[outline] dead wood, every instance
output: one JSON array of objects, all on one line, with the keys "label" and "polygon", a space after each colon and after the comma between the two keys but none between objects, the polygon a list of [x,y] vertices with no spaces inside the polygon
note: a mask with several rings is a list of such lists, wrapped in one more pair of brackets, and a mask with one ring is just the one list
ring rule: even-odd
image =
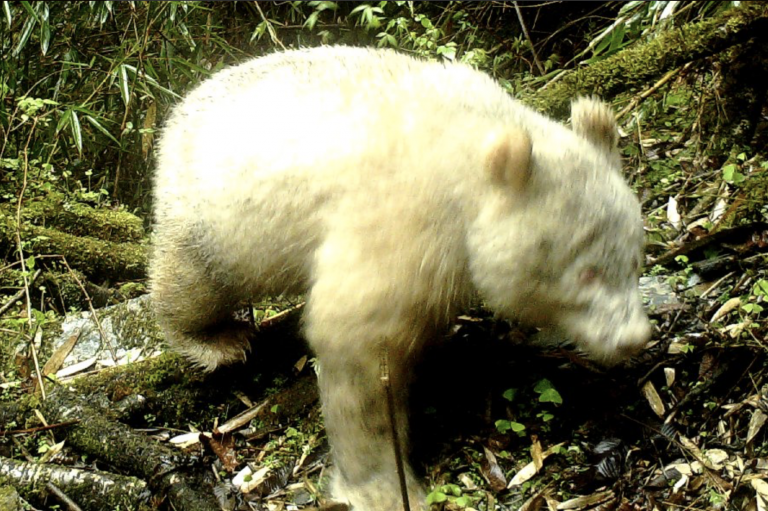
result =
[{"label": "dead wood", "polygon": [[218,505],[210,491],[205,491],[206,485],[188,468],[194,463],[191,458],[180,451],[155,442],[110,417],[109,412],[92,405],[93,400],[87,400],[62,387],[57,387],[39,407],[48,422],[60,422],[76,419],[81,421],[68,428],[67,443],[77,450],[95,457],[123,472],[134,474],[147,481],[152,492],[167,495],[173,507],[187,511],[199,511],[217,509]]},{"label": "dead wood", "polygon": [[15,253],[17,249],[16,234],[18,228],[22,242],[29,242],[30,247],[29,251],[37,256],[63,256],[72,268],[79,270],[91,280],[98,281],[108,280],[113,281],[136,280],[146,276],[147,252],[145,246],[134,243],[118,243],[90,237],[73,235],[58,230],[23,222],[18,227],[14,216],[0,214],[0,249],[8,253]]},{"label": "dead wood", "polygon": [[[79,237],[90,237],[112,242],[123,243],[127,242],[138,243],[145,239],[145,234],[142,220],[137,216],[125,211],[102,208],[95,208],[87,204],[72,201],[67,199],[64,194],[56,192],[49,192],[46,196],[34,198],[24,202],[21,211],[21,220],[28,223],[61,231]],[[7,205],[0,208],[0,216],[16,216],[15,206]]]},{"label": "dead wood", "polygon": [[60,489],[80,507],[85,510],[101,511],[105,509],[150,509],[148,505],[151,494],[145,482],[133,477],[123,476],[100,471],[88,471],[75,468],[16,461],[5,457],[0,457],[0,477],[21,491],[21,496],[28,500],[40,500],[48,491],[45,486],[50,482]]}]

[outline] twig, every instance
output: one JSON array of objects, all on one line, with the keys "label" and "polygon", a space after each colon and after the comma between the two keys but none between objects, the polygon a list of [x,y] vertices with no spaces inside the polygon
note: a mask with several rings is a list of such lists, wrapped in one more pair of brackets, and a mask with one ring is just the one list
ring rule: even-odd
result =
[{"label": "twig", "polygon": [[20,229],[21,223],[21,211],[24,194],[26,190],[28,179],[28,148],[37,123],[37,118],[35,118],[23,151],[23,159],[24,161],[22,186],[18,196],[16,212],[16,236],[17,248],[22,271],[22,275],[24,283],[24,289],[26,297],[27,315],[27,321],[31,328],[32,321],[31,304],[31,300],[29,292],[29,281],[26,274],[27,270],[22,244]]},{"label": "twig", "polygon": [[623,109],[616,115],[616,119],[619,119],[635,108],[640,102],[648,97],[655,92],[662,86],[671,80],[674,76],[690,67],[693,63],[689,62],[683,66],[672,70],[667,73],[651,87],[635,98]]},{"label": "twig", "polygon": [[266,17],[258,2],[252,2],[252,5],[254,5],[258,11],[263,21],[266,25],[268,32],[272,41],[278,45],[284,50],[287,49],[279,39],[272,24]]},{"label": "twig", "polygon": [[[6,312],[20,299],[25,296],[25,289],[21,289],[6,302],[0,309],[0,316]],[[31,286],[39,276],[43,270],[38,269],[33,275],[29,282]]]},{"label": "twig", "polygon": [[380,353],[380,379],[384,387],[387,403],[392,435],[392,440],[395,457],[398,478],[399,480],[404,511],[410,511],[410,507],[401,448],[394,409],[394,402],[391,390],[388,351],[385,346]]},{"label": "twig", "polygon": [[50,482],[47,482],[45,486],[52,493],[62,502],[65,504],[70,511],[82,511],[82,509],[61,490],[57,486]]},{"label": "twig", "polygon": [[[27,325],[32,330],[33,315],[32,314],[31,299],[29,289],[30,281],[27,275],[27,269],[21,237],[21,212],[23,200],[28,181],[28,148],[38,120],[39,119],[35,118],[23,150],[23,180],[22,187],[19,193],[16,211],[16,228],[15,232],[19,259],[22,271],[23,284],[24,284],[23,290],[26,301]],[[35,366],[38,383],[41,389],[41,393],[43,400],[47,399],[39,367],[39,364],[35,344],[42,336],[42,330],[38,327],[30,347]]]},{"label": "twig", "polygon": [[512,1],[521,27],[524,35],[529,44],[536,65],[541,76],[545,74],[545,70],[539,58],[533,43],[528,32],[527,28],[525,24],[517,1]]},{"label": "twig", "polygon": [[14,430],[10,430],[0,431],[0,437],[9,435],[22,434],[32,433],[68,426],[79,423],[81,421],[77,419],[54,424],[24,429]]},{"label": "twig", "polygon": [[37,379],[37,384],[41,391],[42,399],[45,400],[46,398],[46,394],[45,387],[43,383],[43,376],[40,369],[39,361],[37,355],[37,350],[35,346],[41,344],[42,340],[43,331],[41,326],[38,326],[36,329],[35,335],[31,344],[30,345],[31,350]]},{"label": "twig", "polygon": [[261,328],[269,327],[273,325],[282,321],[285,317],[302,308],[305,304],[305,302],[301,302],[296,305],[280,312],[274,315],[264,319],[259,322],[258,327]]},{"label": "twig", "polygon": [[112,345],[102,327],[92,303],[92,301],[90,297],[82,283],[69,265],[65,257],[62,256],[61,258],[65,266],[70,273],[72,277],[85,296],[90,311],[93,319],[99,331],[102,340],[107,346],[112,356],[114,362],[117,362],[116,354]]}]

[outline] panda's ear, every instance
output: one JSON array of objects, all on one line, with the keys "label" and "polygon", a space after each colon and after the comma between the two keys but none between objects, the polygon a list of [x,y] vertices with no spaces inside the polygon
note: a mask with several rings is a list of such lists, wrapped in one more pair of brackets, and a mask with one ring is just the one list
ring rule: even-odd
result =
[{"label": "panda's ear", "polygon": [[595,97],[581,97],[572,102],[571,109],[571,119],[573,131],[591,142],[599,148],[612,155],[617,152],[618,132],[618,127],[615,120],[615,115],[609,106]]},{"label": "panda's ear", "polygon": [[527,132],[518,128],[510,128],[489,133],[486,146],[486,172],[493,183],[518,192],[523,192],[527,186],[531,174],[532,160],[532,142]]}]

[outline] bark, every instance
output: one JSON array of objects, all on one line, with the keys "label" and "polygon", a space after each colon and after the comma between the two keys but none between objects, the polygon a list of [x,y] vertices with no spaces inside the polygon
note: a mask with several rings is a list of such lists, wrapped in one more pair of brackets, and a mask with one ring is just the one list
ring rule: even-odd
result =
[{"label": "bark", "polygon": [[49,422],[62,422],[76,419],[81,422],[68,427],[67,442],[76,450],[96,457],[121,471],[134,474],[149,482],[151,490],[168,495],[173,507],[187,511],[208,511],[219,507],[211,491],[198,477],[190,472],[194,460],[178,450],[151,440],[112,418],[102,409],[92,406],[92,402],[73,393],[64,387],[58,387],[39,407]]},{"label": "bark", "polygon": [[[33,255],[37,256],[52,255],[63,256],[71,267],[80,271],[93,281],[101,281],[105,280],[116,281],[141,279],[146,276],[147,251],[145,246],[134,243],[117,243],[84,236],[77,236],[53,229],[23,222],[19,228],[22,242],[29,242],[25,255]],[[15,216],[0,213],[0,248],[15,255],[17,248],[16,232],[17,224]]]},{"label": "bark", "polygon": [[[80,237],[92,237],[111,242],[141,242],[145,236],[142,219],[125,211],[106,209],[98,209],[86,204],[69,201],[62,193],[51,192],[46,196],[32,199],[23,203],[21,217],[23,221],[36,225],[56,229]],[[0,215],[15,217],[16,209],[14,205],[0,207]]]},{"label": "bark", "polygon": [[0,457],[0,478],[19,490],[23,499],[40,501],[42,496],[47,493],[46,484],[50,482],[60,489],[79,506],[84,510],[101,511],[107,509],[133,509],[137,510],[150,509],[148,503],[151,495],[145,482],[133,477],[122,476],[99,471],[87,471],[75,468],[15,461],[4,457]]}]

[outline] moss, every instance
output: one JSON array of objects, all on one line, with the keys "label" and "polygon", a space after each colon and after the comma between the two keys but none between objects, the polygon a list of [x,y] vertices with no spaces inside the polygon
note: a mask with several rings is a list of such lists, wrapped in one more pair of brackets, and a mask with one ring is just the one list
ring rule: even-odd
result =
[{"label": "moss", "polygon": [[725,228],[753,222],[768,222],[768,209],[765,208],[768,203],[768,171],[764,169],[757,172],[752,173],[740,186],[739,190],[731,206],[725,213],[723,218],[720,223],[720,228]]},{"label": "moss", "polygon": [[532,94],[523,95],[522,99],[536,108],[558,117],[566,117],[571,99],[577,94],[596,94],[609,98],[627,90],[644,87],[666,72],[689,62],[712,55],[761,33],[768,24],[768,4],[761,2],[747,2],[738,8],[727,11],[721,16],[671,29],[644,44],[638,44],[601,61],[569,72],[550,87]]},{"label": "moss", "polygon": [[86,204],[69,201],[63,193],[51,192],[47,196],[24,203],[21,213],[22,220],[39,226],[57,229],[76,236],[86,236],[114,242],[140,242],[145,236],[142,219],[125,211],[105,209],[98,209]]},{"label": "moss", "polygon": [[[130,280],[143,278],[146,274],[147,258],[147,251],[144,245],[132,243],[117,243],[94,238],[77,236],[49,228],[23,223],[18,230],[22,240],[28,243],[27,255],[62,255],[71,267],[76,268],[93,280]],[[16,236],[17,226],[15,217],[0,212],[0,247],[13,252],[16,248]]]}]

